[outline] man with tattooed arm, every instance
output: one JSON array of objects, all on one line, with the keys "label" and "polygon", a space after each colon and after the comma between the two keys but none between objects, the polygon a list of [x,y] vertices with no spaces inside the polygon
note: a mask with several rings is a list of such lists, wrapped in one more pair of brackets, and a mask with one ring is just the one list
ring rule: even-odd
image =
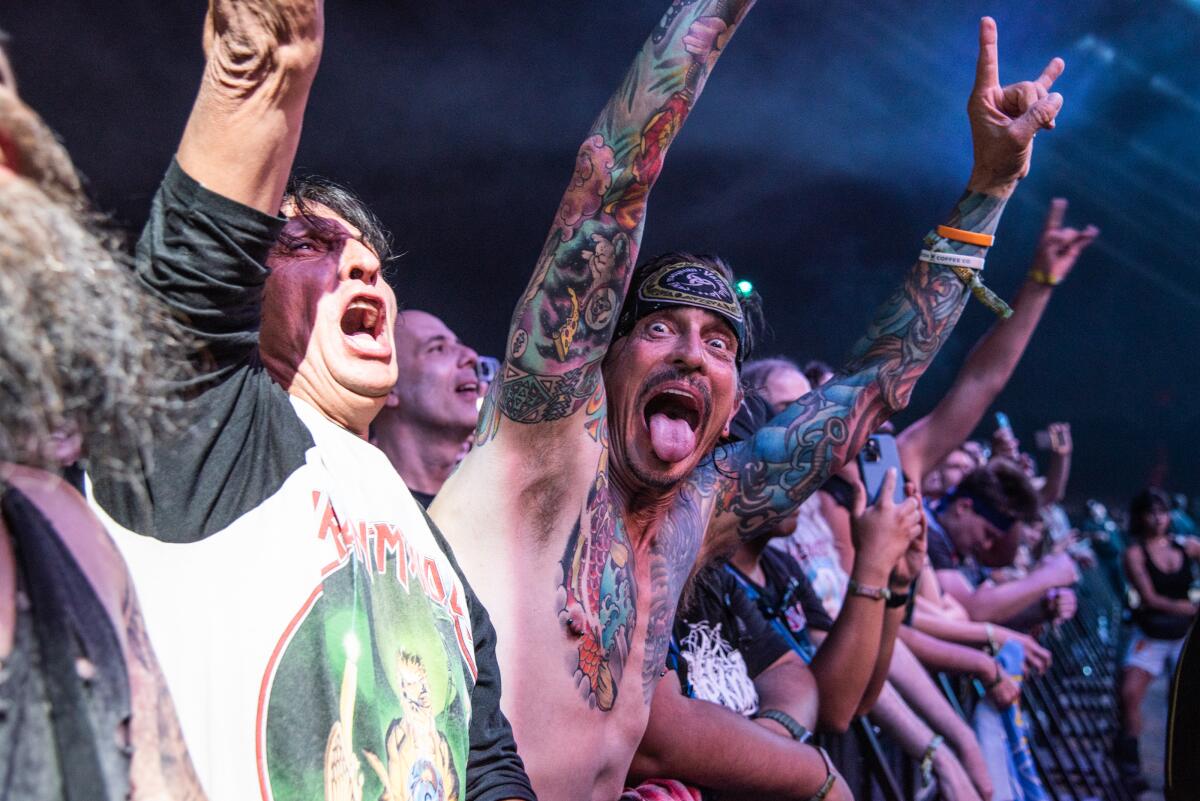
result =
[{"label": "man with tattooed arm", "polygon": [[[615,798],[644,732],[679,596],[705,537],[734,531],[748,537],[787,514],[857,450],[880,422],[907,403],[913,386],[953,327],[966,301],[966,284],[953,270],[979,265],[1006,201],[1027,171],[1035,132],[1051,126],[1063,99],[1048,89],[1063,67],[1056,58],[1036,81],[999,86],[995,24],[983,19],[977,80],[969,105],[976,161],[966,192],[898,291],[887,302],[841,374],[788,408],[748,443],[712,450],[739,405],[738,368],[746,347],[744,317],[729,275],[712,260],[673,254],[635,269],[647,196],[664,157],[722,48],[752,3],[675,0],[579,150],[575,170],[530,283],[515,309],[504,365],[483,409],[475,448],[443,488],[431,509],[500,630],[497,651],[507,683],[503,704],[535,788],[542,799]],[[750,754],[796,795],[846,792],[818,750],[794,743],[774,720],[759,725],[713,707],[712,728],[664,745],[664,751],[703,747],[714,764]]]}]

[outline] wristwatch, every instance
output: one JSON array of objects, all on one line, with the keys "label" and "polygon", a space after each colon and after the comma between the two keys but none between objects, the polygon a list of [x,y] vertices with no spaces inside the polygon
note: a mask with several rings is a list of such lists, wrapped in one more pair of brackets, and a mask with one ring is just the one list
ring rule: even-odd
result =
[{"label": "wristwatch", "polygon": [[819,746],[813,746],[820,754],[825,764],[827,771],[827,776],[823,784],[816,794],[811,797],[810,801],[825,801],[836,783],[837,777],[833,764],[828,754],[825,749]]},{"label": "wristwatch", "polygon": [[[889,601],[894,595],[891,590],[886,587],[881,587],[861,584],[851,577],[848,582],[848,593],[874,600],[880,600]],[[908,601],[906,597],[904,602]]]},{"label": "wristwatch", "polygon": [[751,719],[763,718],[775,721],[785,728],[793,739],[802,743],[807,742],[811,737],[811,733],[802,725],[789,715],[779,710],[769,709],[752,714]]}]

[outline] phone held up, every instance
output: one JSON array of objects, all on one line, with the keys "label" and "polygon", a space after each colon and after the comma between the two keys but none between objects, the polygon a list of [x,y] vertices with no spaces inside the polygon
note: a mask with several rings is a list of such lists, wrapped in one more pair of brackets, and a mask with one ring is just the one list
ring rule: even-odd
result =
[{"label": "phone held up", "polygon": [[867,496],[868,504],[874,504],[878,499],[888,468],[896,468],[896,479],[893,499],[898,504],[903,502],[906,498],[903,473],[895,437],[889,434],[880,433],[870,436],[857,458],[860,473]]},{"label": "phone held up", "polygon": [[1060,428],[1053,428],[1045,430],[1040,430],[1035,432],[1035,443],[1038,449],[1048,451],[1053,450],[1060,451],[1066,449],[1067,445],[1064,434]]}]

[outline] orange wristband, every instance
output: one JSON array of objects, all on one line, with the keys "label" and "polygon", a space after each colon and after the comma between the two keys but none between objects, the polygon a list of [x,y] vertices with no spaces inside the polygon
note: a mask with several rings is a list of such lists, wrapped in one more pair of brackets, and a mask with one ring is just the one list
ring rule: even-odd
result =
[{"label": "orange wristband", "polygon": [[968,244],[984,247],[992,247],[995,237],[991,235],[978,233],[954,228],[940,224],[937,228],[938,236],[948,239]]}]

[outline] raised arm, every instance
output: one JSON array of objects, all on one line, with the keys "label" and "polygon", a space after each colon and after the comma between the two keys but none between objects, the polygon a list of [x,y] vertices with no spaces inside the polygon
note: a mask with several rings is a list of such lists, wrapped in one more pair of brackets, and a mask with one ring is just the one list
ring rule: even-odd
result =
[{"label": "raised arm", "polygon": [[1100,233],[1094,225],[1081,230],[1063,226],[1068,201],[1055,197],[1050,207],[1031,270],[1014,303],[1012,317],[997,321],[969,354],[950,389],[933,410],[904,430],[897,438],[907,476],[919,482],[925,472],[937,464],[966,439],[1009,380],[1045,310],[1055,287],[1067,277],[1081,253]]},{"label": "raised arm", "polygon": [[1061,502],[1065,496],[1070,473],[1071,461],[1073,450],[1073,441],[1069,423],[1053,423],[1048,426],[1050,441],[1050,454],[1045,483],[1039,494],[1039,500],[1042,505],[1046,506]]},{"label": "raised arm", "polygon": [[210,0],[204,31],[205,72],[176,157],[186,173],[209,190],[268,214],[277,214],[296,151],[307,97],[320,59],[323,37],[323,0]]},{"label": "raised arm", "polygon": [[913,388],[957,322],[967,299],[967,286],[949,266],[935,262],[945,254],[979,258],[987,249],[961,240],[994,233],[1002,211],[1018,180],[1027,174],[1035,132],[1052,127],[1063,98],[1048,90],[1063,68],[1061,59],[1052,59],[1038,79],[1003,87],[999,85],[995,21],[985,17],[980,23],[980,49],[975,83],[968,106],[976,161],[966,190],[944,225],[959,231],[950,238],[931,231],[924,246],[938,256],[920,258],[899,287],[881,308],[865,336],[853,350],[849,362],[833,379],[796,401],[751,440],[727,451],[729,473],[738,475],[736,483],[723,497],[716,525],[732,515],[742,536],[754,536],[790,513],[826,480],[829,474],[854,455],[880,423],[907,404]]},{"label": "raised arm", "polygon": [[[688,3],[675,0],[634,60],[621,85],[603,109],[578,151],[574,172],[556,214],[533,275],[513,314],[505,364],[492,392],[504,417],[527,425],[572,417],[596,390],[600,380],[600,363],[607,350],[638,253],[648,195],[662,168],[664,157],[695,103],[716,60],[754,0],[704,0]],[[486,413],[481,418],[479,439],[484,442],[495,429],[487,426],[500,420]]]}]

